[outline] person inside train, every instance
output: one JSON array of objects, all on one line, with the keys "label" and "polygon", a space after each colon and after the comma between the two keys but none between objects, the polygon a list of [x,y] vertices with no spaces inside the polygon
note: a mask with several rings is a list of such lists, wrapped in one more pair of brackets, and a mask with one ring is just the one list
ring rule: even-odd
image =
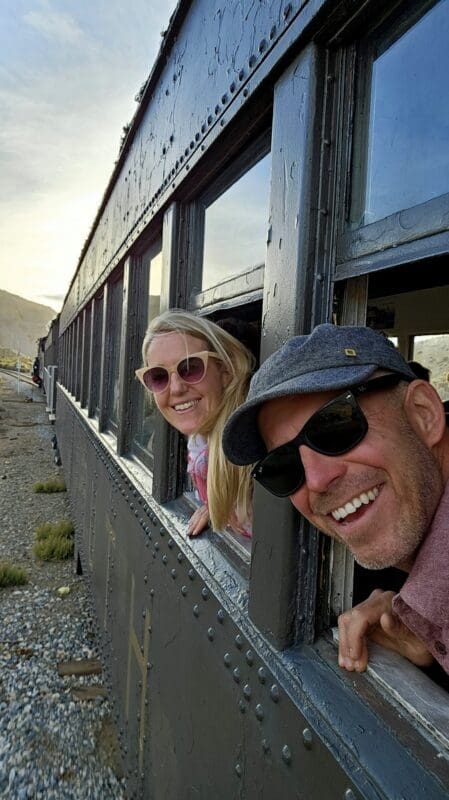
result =
[{"label": "person inside train", "polygon": [[360,565],[372,570],[395,566],[408,574],[399,594],[377,589],[367,599],[339,617],[339,665],[348,670],[364,671],[368,658],[367,639],[372,638],[421,666],[428,666],[434,658],[449,674],[449,433],[440,396],[426,380],[419,380],[391,342],[381,334],[364,327],[341,327],[325,324],[317,326],[310,335],[293,337],[265,361],[252,379],[247,400],[228,420],[223,437],[224,452],[232,462],[241,465],[257,462],[252,476],[274,495],[287,498],[318,529],[346,545]]},{"label": "person inside train", "polygon": [[159,411],[172,426],[187,437],[188,471],[202,503],[189,520],[188,534],[195,537],[211,523],[214,529],[221,530],[227,526],[246,537],[251,537],[251,482],[250,468],[239,469],[225,458],[221,443],[222,431],[229,416],[245,399],[255,359],[249,348],[253,343],[250,325],[237,320],[226,320],[220,325],[182,310],[174,309],[163,313],[151,321],[143,342],[142,353],[145,366],[135,373],[152,396]]}]

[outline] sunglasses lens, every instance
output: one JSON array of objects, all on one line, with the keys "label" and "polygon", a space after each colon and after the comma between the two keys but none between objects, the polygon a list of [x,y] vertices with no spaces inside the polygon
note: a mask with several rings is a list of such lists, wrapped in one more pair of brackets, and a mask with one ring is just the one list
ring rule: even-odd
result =
[{"label": "sunglasses lens", "polygon": [[182,361],[178,364],[177,371],[181,379],[187,383],[197,383],[204,377],[205,369],[204,361],[200,357],[196,356],[195,357],[187,358]]},{"label": "sunglasses lens", "polygon": [[327,455],[336,455],[343,454],[357,445],[366,434],[368,426],[365,418],[357,404],[346,397],[341,397],[334,400],[313,415],[305,427],[304,432],[304,442],[317,451]]},{"label": "sunglasses lens", "polygon": [[287,444],[278,448],[270,453],[260,462],[256,466],[252,474],[255,479],[265,488],[273,494],[280,497],[285,497],[291,495],[300,487],[304,480],[304,472],[298,448]]},{"label": "sunglasses lens", "polygon": [[146,387],[153,393],[159,393],[165,390],[168,385],[169,378],[168,371],[162,367],[154,367],[148,369],[144,374],[143,379]]}]

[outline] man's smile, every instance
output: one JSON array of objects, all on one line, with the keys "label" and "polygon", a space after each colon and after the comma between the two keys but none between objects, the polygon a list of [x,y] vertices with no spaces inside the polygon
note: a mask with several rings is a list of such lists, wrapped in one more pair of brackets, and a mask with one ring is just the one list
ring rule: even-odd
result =
[{"label": "man's smile", "polygon": [[332,517],[337,521],[343,520],[348,516],[353,514],[364,505],[368,505],[376,499],[379,494],[379,490],[378,486],[374,486],[374,487],[354,497],[343,506],[338,507],[330,512]]}]

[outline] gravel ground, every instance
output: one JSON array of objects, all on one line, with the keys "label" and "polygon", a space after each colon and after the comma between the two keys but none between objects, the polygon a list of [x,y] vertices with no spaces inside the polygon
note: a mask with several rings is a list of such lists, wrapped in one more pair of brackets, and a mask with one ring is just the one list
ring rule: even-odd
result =
[{"label": "gravel ground", "polygon": [[[21,383],[19,393],[16,381],[0,373],[0,560],[7,560],[26,569],[30,582],[22,587],[0,589],[0,798],[19,800],[30,798],[85,800],[127,798],[109,700],[98,695],[94,700],[76,700],[73,690],[77,687],[102,686],[102,675],[59,677],[58,662],[98,658],[87,586],[82,577],[75,574],[74,562],[38,562],[33,555],[35,529],[39,524],[71,517],[67,493],[37,494],[33,491],[34,482],[63,474],[62,468],[55,466],[51,439],[55,430],[48,421],[41,390]],[[57,592],[60,587],[69,587],[69,593],[62,596]]]}]

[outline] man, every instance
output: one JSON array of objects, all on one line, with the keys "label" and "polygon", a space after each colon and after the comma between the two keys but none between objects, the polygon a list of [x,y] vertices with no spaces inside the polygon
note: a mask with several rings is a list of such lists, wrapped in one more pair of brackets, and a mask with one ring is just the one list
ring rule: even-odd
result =
[{"label": "man", "polygon": [[410,573],[399,595],[376,590],[365,602],[340,616],[339,665],[350,670],[364,671],[368,660],[367,639],[372,638],[397,651],[423,667],[436,658],[449,673],[449,461],[449,436],[443,406],[437,393],[429,383],[417,378],[406,362],[386,337],[366,327],[339,327],[323,323],[309,335],[294,337],[267,359],[253,377],[246,402],[229,418],[222,443],[227,458],[239,465],[257,462],[252,476],[276,496],[287,497],[314,526],[346,545],[361,565],[373,570],[393,566]]}]

